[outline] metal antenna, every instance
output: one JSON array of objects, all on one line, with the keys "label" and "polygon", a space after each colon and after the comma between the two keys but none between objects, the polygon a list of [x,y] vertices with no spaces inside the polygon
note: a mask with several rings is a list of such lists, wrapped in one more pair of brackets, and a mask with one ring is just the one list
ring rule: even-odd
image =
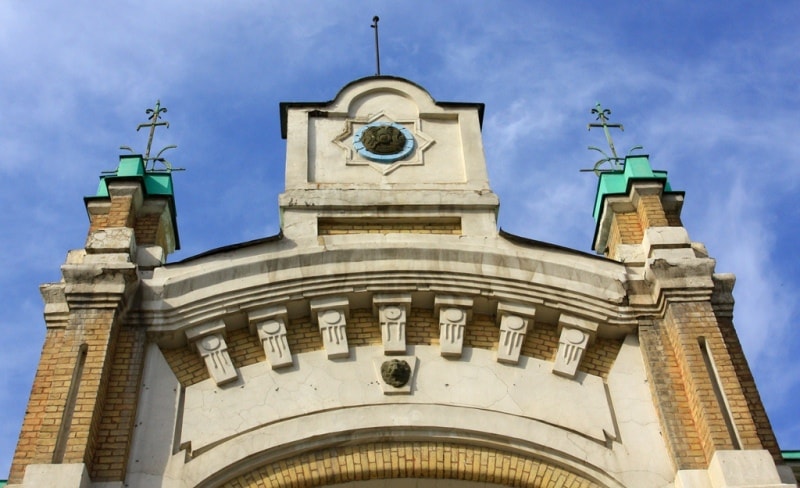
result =
[{"label": "metal antenna", "polygon": [[376,61],[377,71],[376,75],[379,76],[381,75],[380,65],[379,38],[378,27],[379,18],[377,15],[372,18],[373,22],[371,26],[375,31],[375,39]]}]

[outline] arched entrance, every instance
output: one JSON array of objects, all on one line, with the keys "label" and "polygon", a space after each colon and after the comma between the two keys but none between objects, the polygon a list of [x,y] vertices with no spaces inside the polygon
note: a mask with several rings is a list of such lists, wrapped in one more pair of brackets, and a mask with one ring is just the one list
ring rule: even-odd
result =
[{"label": "arched entrance", "polygon": [[464,487],[493,486],[520,486],[540,488],[584,488],[604,486],[579,474],[537,459],[493,448],[441,442],[377,442],[368,444],[331,446],[260,466],[213,486],[232,488],[308,487],[343,485],[358,488]]}]

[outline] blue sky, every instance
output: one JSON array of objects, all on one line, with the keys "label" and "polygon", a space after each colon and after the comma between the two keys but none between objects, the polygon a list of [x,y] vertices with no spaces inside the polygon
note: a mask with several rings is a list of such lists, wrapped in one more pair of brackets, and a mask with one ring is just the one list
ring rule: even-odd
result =
[{"label": "blue sky", "polygon": [[157,133],[154,148],[178,144],[166,154],[174,165],[187,169],[174,177],[182,249],[169,259],[174,261],[217,247],[278,233],[277,195],[282,191],[285,147],[279,131],[279,101],[329,101],[346,82],[375,73],[371,17],[380,15],[382,73],[409,78],[426,88],[439,101],[485,102],[484,142],[492,187],[501,199],[500,226],[514,234],[589,251],[595,225],[591,215],[597,178],[577,170],[591,167],[598,157],[586,147],[605,143],[601,130],[586,131],[591,109],[599,100],[626,129],[613,135],[619,153],[642,144],[654,167],[668,171],[673,188],[687,192],[682,219],[692,239],[706,244],[720,271],[737,274],[735,322],[782,449],[800,449],[800,342],[797,298],[800,293],[800,267],[795,253],[800,246],[800,30],[800,2],[703,2],[684,0],[649,2],[430,1],[197,1],[149,0],[104,2],[0,1],[0,290],[0,332],[5,344],[0,362],[0,478],[7,474],[45,333],[38,285],[58,280],[67,250],[83,247],[88,224],[82,197],[94,193],[100,171],[115,169],[120,144],[144,150],[147,134],[134,131],[158,98],[166,108],[170,128]]}]

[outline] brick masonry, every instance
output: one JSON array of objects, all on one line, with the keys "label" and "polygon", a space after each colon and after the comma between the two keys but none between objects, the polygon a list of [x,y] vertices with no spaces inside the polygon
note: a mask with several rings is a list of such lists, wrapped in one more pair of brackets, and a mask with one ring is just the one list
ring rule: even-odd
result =
[{"label": "brick masonry", "polygon": [[305,488],[364,480],[394,478],[418,478],[464,480],[510,486],[544,488],[587,488],[601,486],[577,474],[539,460],[490,448],[444,443],[402,442],[387,442],[321,449],[262,466],[228,481],[221,486],[225,488],[257,488],[280,487]]}]

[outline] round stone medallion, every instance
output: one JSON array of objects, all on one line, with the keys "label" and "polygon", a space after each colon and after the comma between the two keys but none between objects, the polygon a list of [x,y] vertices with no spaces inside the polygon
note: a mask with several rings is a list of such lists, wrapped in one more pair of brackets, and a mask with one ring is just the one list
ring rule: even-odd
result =
[{"label": "round stone medallion", "polygon": [[386,318],[390,320],[395,320],[401,317],[402,311],[399,307],[393,306],[388,306],[384,309],[386,317]]},{"label": "round stone medallion", "polygon": [[455,308],[450,308],[445,311],[445,317],[449,322],[456,323],[460,322],[464,318],[464,313],[461,309]]},{"label": "round stone medallion", "polygon": [[519,330],[523,328],[525,324],[524,318],[517,316],[507,316],[504,323],[508,329],[515,330]]},{"label": "round stone medallion", "polygon": [[219,338],[215,335],[211,335],[206,337],[201,340],[201,345],[205,350],[212,351],[218,348],[221,343]]},{"label": "round stone medallion", "polygon": [[410,131],[402,125],[391,122],[373,122],[363,127],[356,132],[353,143],[355,149],[361,156],[372,161],[383,163],[392,163],[409,155],[414,148],[414,138]]},{"label": "round stone medallion", "polygon": [[381,366],[381,376],[386,383],[397,388],[405,386],[410,379],[411,373],[411,368],[407,361],[396,359],[383,362]]}]

